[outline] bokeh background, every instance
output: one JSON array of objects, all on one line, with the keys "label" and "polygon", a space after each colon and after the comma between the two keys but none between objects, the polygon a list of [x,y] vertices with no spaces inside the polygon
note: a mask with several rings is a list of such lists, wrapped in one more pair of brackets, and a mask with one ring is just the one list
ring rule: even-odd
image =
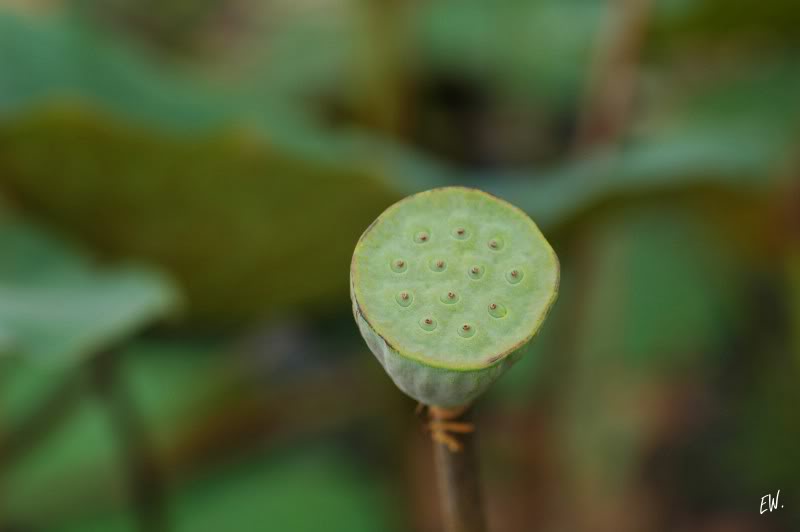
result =
[{"label": "bokeh background", "polygon": [[[409,399],[396,390],[357,334],[348,299],[348,262],[359,233],[386,207],[406,194],[451,183],[480,187],[520,205],[536,220],[559,254],[563,270],[561,296],[530,353],[474,406],[490,530],[553,532],[794,532],[800,529],[800,6],[795,0],[414,0],[3,0],[0,4],[0,528],[1,532],[439,531],[440,523],[429,441]],[[762,497],[780,490],[780,509],[760,515]]]}]

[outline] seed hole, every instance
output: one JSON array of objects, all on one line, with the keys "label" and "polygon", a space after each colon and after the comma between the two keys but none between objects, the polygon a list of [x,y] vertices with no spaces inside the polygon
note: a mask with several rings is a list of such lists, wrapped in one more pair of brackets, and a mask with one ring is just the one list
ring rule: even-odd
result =
[{"label": "seed hole", "polygon": [[391,262],[391,269],[396,273],[404,273],[408,269],[408,264],[405,260],[401,259],[396,259]]},{"label": "seed hole", "polygon": [[459,295],[456,292],[450,291],[440,296],[440,301],[445,304],[453,304],[457,303],[460,299]]},{"label": "seed hole", "polygon": [[507,309],[504,305],[497,303],[493,302],[488,305],[488,312],[492,317],[497,318],[501,318],[505,317],[507,313]]},{"label": "seed hole", "polygon": [[436,329],[437,325],[437,321],[431,317],[425,317],[419,321],[419,325],[423,330],[427,332],[431,332]]},{"label": "seed hole", "polygon": [[494,237],[489,240],[487,244],[490,250],[495,251],[500,251],[504,246],[504,240],[500,237]]},{"label": "seed hole", "polygon": [[414,241],[419,244],[423,244],[428,242],[430,240],[430,236],[429,232],[425,231],[421,231],[416,233],[414,237]]},{"label": "seed hole", "polygon": [[395,299],[398,304],[402,307],[406,308],[406,307],[410,306],[413,301],[413,295],[409,292],[404,290],[395,295]]},{"label": "seed hole", "polygon": [[524,272],[519,269],[513,269],[506,273],[506,277],[507,281],[511,284],[516,284],[520,282],[524,276]]},{"label": "seed hole", "polygon": [[471,338],[475,333],[475,327],[469,323],[461,324],[458,329],[458,333],[461,337],[466,338]]},{"label": "seed hole", "polygon": [[476,280],[482,278],[485,272],[484,267],[477,265],[472,265],[468,270],[468,275],[471,279]]},{"label": "seed hole", "polygon": [[466,228],[462,227],[457,227],[453,230],[452,235],[455,239],[462,240],[466,240],[470,235],[469,231]]},{"label": "seed hole", "polygon": [[447,266],[446,262],[442,259],[432,259],[429,264],[430,269],[435,272],[442,272],[446,270]]}]

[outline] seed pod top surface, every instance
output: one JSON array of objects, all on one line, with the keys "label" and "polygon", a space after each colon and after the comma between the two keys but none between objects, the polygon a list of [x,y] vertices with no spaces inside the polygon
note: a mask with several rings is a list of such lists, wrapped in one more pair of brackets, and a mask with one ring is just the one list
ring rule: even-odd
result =
[{"label": "seed pod top surface", "polygon": [[351,265],[351,290],[355,312],[388,347],[402,357],[431,367],[460,371],[479,370],[494,365],[527,343],[537,331],[556,297],[559,279],[559,267],[556,255],[535,224],[525,213],[507,202],[478,190],[461,187],[446,187],[416,194],[389,207],[364,233],[356,246]]}]

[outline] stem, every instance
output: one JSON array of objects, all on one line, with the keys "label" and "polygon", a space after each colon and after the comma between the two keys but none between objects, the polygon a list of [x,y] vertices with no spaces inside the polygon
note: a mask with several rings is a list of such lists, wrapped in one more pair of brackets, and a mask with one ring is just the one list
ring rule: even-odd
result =
[{"label": "stem", "polygon": [[[470,428],[469,432],[459,430],[457,436],[448,433],[447,438],[453,438],[461,449],[456,450],[434,434],[434,457],[440,498],[443,515],[444,529],[448,532],[485,532],[486,528],[476,456],[475,435]],[[470,413],[467,409],[451,410],[434,407],[429,407],[429,416],[432,423],[448,423],[457,427],[460,425],[472,427]]]},{"label": "stem", "polygon": [[79,376],[73,373],[64,377],[63,381],[44,400],[38,404],[18,423],[10,428],[7,433],[0,431],[0,469],[17,460],[47,437],[51,432],[61,426],[75,410],[81,400],[83,382]]},{"label": "stem", "polygon": [[112,426],[121,447],[133,506],[139,522],[140,529],[144,532],[160,532],[168,529],[166,514],[163,502],[163,479],[156,462],[155,451],[147,435],[147,430],[134,402],[121,377],[120,354],[115,349],[98,354],[91,362],[95,391],[105,400],[111,418]]},{"label": "stem", "polygon": [[628,124],[637,90],[639,60],[651,16],[653,0],[614,0],[608,3],[610,19],[598,38],[594,60],[590,66],[589,81],[579,120],[575,149],[578,154],[588,151],[600,145],[612,145],[619,140]]}]

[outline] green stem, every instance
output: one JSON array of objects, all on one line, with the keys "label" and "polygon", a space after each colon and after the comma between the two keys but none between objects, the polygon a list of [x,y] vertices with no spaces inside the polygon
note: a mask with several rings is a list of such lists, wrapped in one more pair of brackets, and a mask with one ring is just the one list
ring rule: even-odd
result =
[{"label": "green stem", "polygon": [[153,446],[148,436],[146,427],[122,378],[120,363],[120,353],[114,349],[100,354],[90,362],[96,393],[105,401],[111,420],[112,426],[122,451],[132,503],[139,522],[140,529],[144,532],[160,532],[168,530],[166,511],[163,503],[164,495],[162,475],[158,466]]},{"label": "green stem", "polygon": [[83,388],[83,382],[77,373],[73,372],[66,375],[62,381],[43,401],[38,404],[19,422],[6,431],[0,431],[0,469],[1,469],[21,458],[24,454],[35,447],[50,434],[64,423],[75,410],[81,400]]},{"label": "green stem", "polygon": [[[445,532],[486,532],[486,525],[478,471],[475,433],[454,435],[461,447],[459,450],[453,450],[444,443],[434,440],[434,458]],[[431,407],[429,411],[431,422],[444,421],[454,423],[470,423],[471,416],[468,410],[455,417],[448,415],[446,410]]]}]

